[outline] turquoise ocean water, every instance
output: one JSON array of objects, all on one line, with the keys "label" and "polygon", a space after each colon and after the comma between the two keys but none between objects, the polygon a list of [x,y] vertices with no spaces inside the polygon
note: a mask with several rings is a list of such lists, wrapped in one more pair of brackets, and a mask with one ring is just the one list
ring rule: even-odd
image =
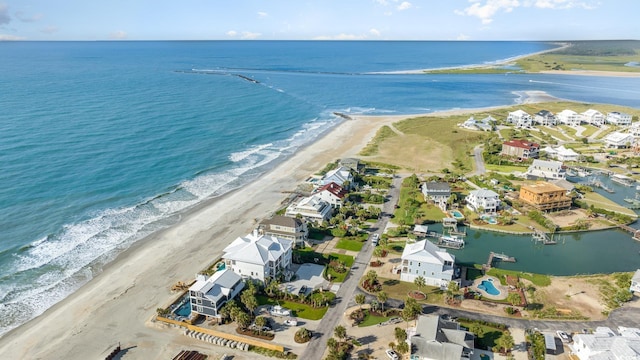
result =
[{"label": "turquoise ocean water", "polygon": [[[332,115],[334,111],[356,114],[404,114],[518,103],[519,91],[542,90],[559,97],[587,102],[601,102],[640,107],[640,85],[637,79],[536,75],[389,75],[385,72],[489,63],[550,48],[553,44],[530,42],[279,42],[0,42],[0,317],[0,334],[36,316],[100,273],[102,266],[143,236],[176,222],[181,212],[205,200],[244,185],[342,120]],[[597,272],[599,268],[576,268],[574,273]]]}]

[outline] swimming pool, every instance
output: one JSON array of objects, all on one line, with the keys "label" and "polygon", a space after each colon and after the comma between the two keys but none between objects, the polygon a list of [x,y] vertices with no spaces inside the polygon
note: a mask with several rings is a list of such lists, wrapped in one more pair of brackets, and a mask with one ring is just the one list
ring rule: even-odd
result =
[{"label": "swimming pool", "polygon": [[464,217],[464,216],[460,211],[456,210],[451,210],[450,212],[453,217],[457,219],[463,219]]},{"label": "swimming pool", "polygon": [[191,313],[191,306],[188,296],[185,301],[180,304],[180,305],[174,312],[177,316],[181,316],[187,318],[189,318]]},{"label": "swimming pool", "polygon": [[481,218],[485,221],[490,224],[497,224],[497,221],[495,217],[494,216],[482,215]]},{"label": "swimming pool", "polygon": [[487,294],[495,296],[500,295],[501,292],[493,285],[493,279],[487,279],[489,280],[484,280],[476,287],[481,290],[485,291]]}]

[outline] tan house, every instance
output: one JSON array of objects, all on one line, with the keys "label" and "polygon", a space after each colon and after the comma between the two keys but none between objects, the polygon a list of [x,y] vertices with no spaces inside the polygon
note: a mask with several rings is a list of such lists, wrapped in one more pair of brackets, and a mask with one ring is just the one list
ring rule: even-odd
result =
[{"label": "tan house", "polygon": [[520,191],[519,199],[541,211],[568,209],[571,205],[571,199],[566,194],[566,189],[548,182],[538,182],[531,185],[522,185]]},{"label": "tan house", "polygon": [[263,220],[259,226],[260,233],[269,236],[274,236],[285,239],[291,240],[294,242],[294,246],[304,246],[304,242],[308,239],[308,230],[305,220],[296,218],[278,215],[276,215],[271,218]]}]

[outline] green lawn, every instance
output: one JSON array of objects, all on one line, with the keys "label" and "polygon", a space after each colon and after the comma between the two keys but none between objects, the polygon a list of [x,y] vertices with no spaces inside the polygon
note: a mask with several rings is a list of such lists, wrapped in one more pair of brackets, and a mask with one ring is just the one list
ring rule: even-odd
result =
[{"label": "green lawn", "polygon": [[[414,290],[419,290],[417,286],[413,283],[398,280],[379,277],[379,281],[382,285],[382,291],[385,291],[390,298],[401,300],[405,300],[408,296],[409,291]],[[421,291],[427,295],[427,299],[419,302],[424,303],[440,304],[443,303],[443,291],[436,287],[428,286],[424,286]]]},{"label": "green lawn", "polygon": [[551,279],[548,275],[531,273],[527,273],[516,271],[495,268],[491,268],[487,273],[489,275],[494,276],[500,280],[502,285],[506,285],[505,275],[516,276],[531,281],[534,285],[543,287],[551,284]]},{"label": "green lawn", "polygon": [[467,322],[463,320],[459,320],[460,325],[468,329],[476,335],[475,342],[476,346],[483,349],[495,347],[497,341],[505,333],[501,330],[493,327],[473,322]]},{"label": "green lawn", "polygon": [[569,137],[563,134],[559,131],[546,127],[540,129],[541,131],[542,132],[552,136],[558,139],[563,140],[575,141],[575,139]]},{"label": "green lawn", "polygon": [[597,208],[600,208],[620,213],[631,216],[635,218],[637,215],[634,211],[626,207],[616,203],[601,195],[595,192],[589,192],[585,194],[582,200],[589,205],[592,205]]},{"label": "green lawn", "polygon": [[373,315],[371,315],[368,310],[367,312],[366,310],[366,315],[364,320],[359,324],[358,323],[358,327],[364,327],[376,325],[385,321],[386,321],[392,317],[377,316]]},{"label": "green lawn", "polygon": [[587,129],[582,132],[582,136],[587,137],[588,137],[594,134],[599,128],[595,126],[586,124],[588,125],[582,125],[582,126]]},{"label": "green lawn", "polygon": [[338,260],[343,262],[347,268],[347,271],[343,272],[344,273],[339,273],[335,271],[329,267],[327,267],[326,275],[331,275],[331,281],[336,282],[344,282],[344,280],[348,274],[350,269],[353,264],[354,260],[354,256],[345,255],[341,254],[331,253],[328,257],[329,261],[334,260]]},{"label": "green lawn", "polygon": [[256,297],[259,305],[279,305],[285,308],[292,310],[292,316],[299,317],[304,319],[313,320],[318,320],[322,318],[328,309],[328,307],[314,308],[309,305],[288,301],[282,300],[278,300],[270,298],[264,295],[257,295]]},{"label": "green lawn", "polygon": [[359,251],[363,248],[364,243],[358,240],[340,239],[337,244],[335,248],[342,249],[352,251]]},{"label": "green lawn", "polygon": [[529,167],[523,166],[505,165],[485,164],[485,168],[490,171],[494,171],[502,173],[508,173],[519,172],[523,173],[527,171]]}]

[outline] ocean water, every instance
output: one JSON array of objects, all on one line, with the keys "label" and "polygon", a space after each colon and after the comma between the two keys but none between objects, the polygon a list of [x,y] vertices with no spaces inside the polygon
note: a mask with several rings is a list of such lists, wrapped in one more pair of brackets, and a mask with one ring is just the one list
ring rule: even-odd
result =
[{"label": "ocean water", "polygon": [[321,42],[278,41],[267,42],[0,42],[0,215],[0,335],[43,312],[98,274],[104,265],[145,235],[175,223],[183,211],[203,201],[242,186],[341,121],[332,112],[379,114],[409,114],[448,109],[513,104],[521,100],[517,92],[540,89],[558,97],[587,102],[601,102],[640,107],[640,87],[636,79],[537,75],[389,75],[385,72],[489,63],[551,48],[553,44],[530,42]]}]

